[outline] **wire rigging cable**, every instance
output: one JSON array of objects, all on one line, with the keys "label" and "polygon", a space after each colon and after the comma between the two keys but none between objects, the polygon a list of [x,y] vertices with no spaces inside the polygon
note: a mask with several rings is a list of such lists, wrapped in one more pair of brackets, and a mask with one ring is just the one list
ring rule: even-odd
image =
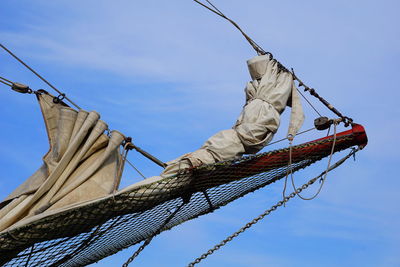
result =
[{"label": "wire rigging cable", "polygon": [[[276,144],[285,140],[288,140],[288,137],[287,137],[280,139],[273,142],[268,143],[265,147],[266,147]],[[311,131],[317,129],[314,127],[312,128],[310,128],[301,132],[297,133],[296,136],[298,136]]]},{"label": "wire rigging cable", "polygon": [[264,55],[269,54],[272,58],[272,54],[263,50],[258,44],[243,31],[237,23],[228,17],[224,14],[213,4],[208,0],[205,1],[212,7],[210,7],[201,2],[197,0],[192,0],[194,1],[205,8],[219,16],[230,22],[233,26],[237,28],[245,38],[258,54],[259,55]]},{"label": "wire rigging cable", "polygon": [[0,47],[3,49],[18,61],[44,82],[54,90],[61,96],[67,100],[74,106],[78,109],[80,110],[81,108],[70,99],[63,93],[59,90],[53,85],[44,78],[28,65],[23,61],[7,48],[2,44],[0,42]]},{"label": "wire rigging cable", "polygon": [[10,87],[12,87],[12,82],[2,77],[0,77],[0,82]]},{"label": "wire rigging cable", "polygon": [[138,168],[133,165],[133,163],[131,163],[127,158],[126,161],[143,179],[147,179],[146,178],[143,174]]},{"label": "wire rigging cable", "polygon": [[12,86],[13,82],[5,78],[0,76],[0,82],[2,82],[4,84],[9,85],[7,86]]}]

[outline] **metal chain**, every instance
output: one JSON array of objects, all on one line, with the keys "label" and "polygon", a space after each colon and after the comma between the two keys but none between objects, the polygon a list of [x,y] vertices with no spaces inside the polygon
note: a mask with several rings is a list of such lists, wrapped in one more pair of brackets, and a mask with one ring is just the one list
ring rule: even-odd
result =
[{"label": "metal chain", "polygon": [[192,262],[188,264],[188,267],[193,267],[194,265],[199,263],[206,258],[235,238],[240,234],[244,232],[255,224],[262,219],[286,203],[314,183],[322,177],[323,175],[339,166],[344,162],[350,157],[354,155],[361,148],[356,148],[358,149],[353,149],[350,153],[338,161],[328,169],[316,177],[310,180],[297,189],[289,195],[285,197],[280,201],[279,201],[269,209],[248,223],[237,231],[203,254]]},{"label": "metal chain", "polygon": [[139,248],[122,266],[123,267],[128,267],[129,264],[141,253],[148,244],[150,244],[151,241],[155,235],[154,235],[149,238],[145,240],[145,241]]},{"label": "metal chain", "polygon": [[233,234],[228,237],[218,244],[214,246],[214,247],[203,254],[194,261],[189,264],[188,267],[193,267],[194,265],[199,263],[217,250],[218,250],[232,240],[262,219],[273,211],[274,211],[292,198],[296,196],[297,195],[293,192],[283,200],[280,201],[262,214],[257,217]]}]

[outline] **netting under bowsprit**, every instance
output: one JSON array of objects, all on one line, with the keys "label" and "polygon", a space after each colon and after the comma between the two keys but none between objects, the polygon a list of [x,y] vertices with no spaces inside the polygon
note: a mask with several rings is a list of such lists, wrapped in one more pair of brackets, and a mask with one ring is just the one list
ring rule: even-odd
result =
[{"label": "netting under bowsprit", "polygon": [[[7,266],[79,266],[92,263],[117,252],[122,249],[136,244],[157,232],[169,216],[183,201],[187,202],[177,213],[161,230],[166,230],[186,221],[210,212],[232,201],[269,184],[285,176],[287,171],[289,153],[289,149],[282,149],[245,158],[237,161],[224,162],[199,168],[190,173],[185,173],[147,185],[143,187],[109,197],[77,208],[73,208],[57,214],[52,215],[0,234],[0,264]],[[333,137],[331,136],[293,147],[292,159],[293,163],[292,167],[294,171],[304,168],[329,155],[332,147]],[[362,126],[356,124],[351,130],[338,134],[334,151],[340,151],[355,145],[364,146],[367,141],[365,132]]]}]

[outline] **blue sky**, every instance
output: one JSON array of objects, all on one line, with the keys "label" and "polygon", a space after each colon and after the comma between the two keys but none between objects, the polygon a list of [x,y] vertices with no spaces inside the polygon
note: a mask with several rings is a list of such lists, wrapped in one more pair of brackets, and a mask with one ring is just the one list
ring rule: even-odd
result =
[{"label": "blue sky", "polygon": [[[397,167],[399,163],[397,135],[400,131],[398,100],[400,95],[398,88],[400,45],[398,12],[400,4],[393,0],[371,1],[319,1],[315,0],[297,1],[237,1],[219,0],[214,3],[235,20],[266,50],[270,51],[288,67],[293,67],[301,78],[342,111],[366,127],[369,138],[369,145],[358,154],[355,162],[350,161],[330,174],[321,194],[314,202],[296,199],[203,262],[202,266],[400,266],[400,240],[399,183]],[[24,59],[86,110],[97,110],[111,127],[133,137],[136,144],[166,161],[198,148],[206,139],[217,131],[231,127],[244,104],[243,88],[249,78],[245,61],[255,55],[251,48],[231,25],[196,5],[193,1],[93,1],[23,1],[2,0],[0,11],[0,41]],[[214,213],[186,223],[157,237],[135,262],[136,266],[183,266],[279,200],[283,188],[280,182],[237,201]],[[0,85],[1,112],[0,151],[0,198],[4,197],[39,167],[48,148],[47,139],[38,106],[34,97],[16,93]],[[47,87],[7,55],[0,52],[0,76],[28,84],[35,89]],[[162,170],[133,152],[129,159],[148,176],[156,175]],[[121,265],[135,249],[130,248],[95,264],[99,266]],[[326,161],[296,175],[297,182],[321,172]],[[140,177],[127,168],[122,185],[138,182]],[[316,114],[304,103],[307,114],[305,129],[312,124]],[[288,123],[285,113],[277,138],[284,136]],[[299,138],[297,142],[314,139],[315,135]],[[330,116],[315,100],[319,110]]]}]

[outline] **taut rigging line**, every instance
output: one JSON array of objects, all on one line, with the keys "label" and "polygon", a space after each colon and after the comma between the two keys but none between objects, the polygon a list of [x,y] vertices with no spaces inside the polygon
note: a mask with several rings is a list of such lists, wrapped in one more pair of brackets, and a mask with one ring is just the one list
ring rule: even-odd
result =
[{"label": "taut rigging line", "polygon": [[0,47],[3,49],[19,62],[23,65],[39,78],[54,90],[61,96],[67,100],[74,106],[78,109],[80,110],[81,108],[70,99],[63,93],[54,86],[44,78],[28,65],[23,61],[7,48],[2,44],[0,42]]}]

